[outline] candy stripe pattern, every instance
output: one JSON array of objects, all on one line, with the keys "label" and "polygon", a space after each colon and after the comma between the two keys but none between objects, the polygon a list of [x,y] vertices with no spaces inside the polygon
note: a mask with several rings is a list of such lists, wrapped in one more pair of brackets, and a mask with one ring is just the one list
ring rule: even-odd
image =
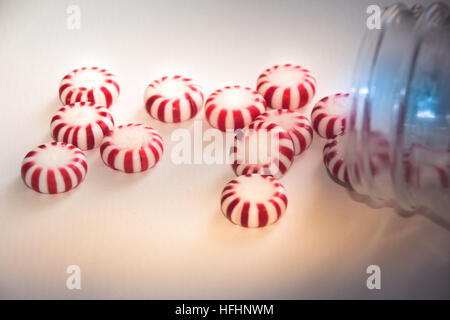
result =
[{"label": "candy stripe pattern", "polygon": [[325,166],[330,174],[331,175],[340,182],[346,185],[350,185],[350,183],[346,164],[338,147],[339,141],[341,137],[336,137],[336,138],[328,140],[323,149],[323,161]]},{"label": "candy stripe pattern", "polygon": [[[349,177],[347,169],[347,165],[343,156],[346,148],[345,144],[346,140],[344,135],[338,135],[337,137],[328,140],[323,149],[323,160],[326,167],[330,174],[338,180],[346,185],[350,185]],[[371,132],[367,142],[370,152],[369,169],[372,176],[375,177],[384,174],[390,174],[390,170],[389,141],[383,137],[383,135],[379,132]],[[360,169],[355,166],[355,174],[359,176]]]},{"label": "candy stripe pattern", "polygon": [[348,94],[337,93],[337,94],[325,97],[318,102],[311,111],[311,119],[314,130],[323,138],[330,139],[334,138],[345,131],[347,113],[349,109],[350,99]]},{"label": "candy stripe pattern", "polygon": [[288,132],[294,144],[295,155],[299,155],[305,151],[310,145],[312,141],[313,137],[313,130],[308,119],[304,116],[297,112],[291,110],[279,109],[277,110],[270,110],[263,114],[257,117],[255,121],[261,121],[272,122],[280,126]]},{"label": "candy stripe pattern", "polygon": [[[236,175],[243,175],[255,173],[266,175],[270,175],[277,179],[283,176],[292,164],[294,156],[294,147],[293,142],[288,133],[279,126],[273,123],[262,121],[256,121],[251,124],[247,130],[240,132],[235,136],[234,145],[231,149],[232,168]],[[270,145],[263,151],[259,150],[262,139],[270,139]],[[257,155],[247,154],[247,150],[251,150],[256,151]],[[258,156],[262,154],[268,154],[267,159],[262,159]]]},{"label": "candy stripe pattern", "polygon": [[204,96],[201,87],[193,82],[191,79],[177,75],[170,77],[166,76],[156,80],[147,87],[144,94],[144,100],[147,112],[152,117],[163,122],[176,123],[191,119],[201,110],[204,100]]},{"label": "candy stripe pattern", "polygon": [[289,109],[291,110],[303,108],[313,99],[316,91],[316,80],[311,74],[309,70],[298,65],[286,64],[284,65],[276,65],[265,70],[257,79],[257,90],[264,98],[268,106],[275,109]]},{"label": "candy stripe pattern", "polygon": [[244,87],[237,85],[233,86],[227,86],[222,89],[217,90],[210,95],[206,101],[205,106],[205,112],[206,118],[212,127],[217,128],[222,131],[239,129],[247,127],[256,117],[265,112],[265,102],[262,96],[257,92],[248,87]]},{"label": "candy stripe pattern", "polygon": [[72,144],[83,150],[98,148],[104,137],[114,128],[114,121],[110,112],[104,107],[96,105],[91,102],[81,102],[79,103],[71,104],[61,108],[53,117],[51,121],[51,132],[53,140]]},{"label": "candy stripe pattern", "polygon": [[368,136],[369,138],[367,142],[370,152],[370,172],[375,176],[382,174],[390,174],[390,156],[389,152],[390,146],[389,140],[386,138],[382,132],[374,131],[376,132],[371,132]]},{"label": "candy stripe pattern", "polygon": [[422,165],[418,167],[412,166],[412,170],[410,166],[405,166],[405,179],[407,183],[415,187],[425,188],[432,189],[446,189],[450,188],[449,175],[450,167],[448,166],[445,168],[433,165]]},{"label": "candy stripe pattern", "polygon": [[62,142],[54,142],[38,146],[27,154],[24,159],[21,168],[21,176],[24,182],[27,186],[40,193],[53,194],[69,191],[79,185],[83,180],[86,175],[88,167],[84,153],[78,148],[73,145]]},{"label": "candy stripe pattern", "polygon": [[103,141],[100,148],[100,152],[103,162],[108,166],[116,170],[128,173],[133,173],[145,171],[155,166],[161,158],[164,150],[162,137],[155,129],[141,124],[122,125],[117,127],[106,136]]},{"label": "candy stripe pattern", "polygon": [[272,224],[278,221],[287,209],[288,201],[284,186],[274,178],[269,176],[253,175],[242,175],[229,182],[224,188],[221,195],[221,209],[224,215],[232,222],[243,227],[252,228],[261,228]]},{"label": "candy stripe pattern", "polygon": [[105,106],[108,108],[116,101],[120,93],[120,88],[114,75],[110,73],[105,69],[101,69],[97,67],[84,67],[74,70],[65,76],[64,76],[60,83],[59,90],[59,95],[61,102],[65,105],[72,104],[76,102],[93,102],[98,105]]},{"label": "candy stripe pattern", "polygon": [[446,149],[433,149],[421,144],[413,144],[408,152],[405,152],[403,161],[406,183],[416,188],[439,189],[444,192],[447,192],[450,187],[450,150]]}]

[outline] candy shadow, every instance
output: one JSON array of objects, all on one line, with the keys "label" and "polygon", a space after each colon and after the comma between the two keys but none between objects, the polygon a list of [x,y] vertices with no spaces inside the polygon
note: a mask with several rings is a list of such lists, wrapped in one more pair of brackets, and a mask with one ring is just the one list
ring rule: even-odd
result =
[{"label": "candy shadow", "polygon": [[49,208],[63,201],[76,192],[79,186],[67,192],[56,194],[45,194],[39,193],[26,186],[20,177],[18,176],[11,181],[3,190],[2,195],[2,203],[6,204],[10,209],[15,211],[13,213],[33,214],[45,212]]},{"label": "candy shadow", "polygon": [[88,182],[91,186],[91,188],[100,190],[107,193],[111,192],[115,192],[119,190],[124,188],[124,185],[134,184],[145,179],[151,179],[152,171],[156,168],[153,168],[143,172],[133,173],[126,173],[121,171],[115,170],[107,166],[103,161],[99,154],[90,165],[88,174],[89,176],[89,180]]},{"label": "candy shadow", "polygon": [[246,228],[234,224],[224,216],[219,208],[212,216],[207,231],[207,238],[221,245],[239,248],[243,246],[261,241],[265,241],[270,234],[277,225],[277,223],[273,225],[262,228]]},{"label": "candy shadow", "polygon": [[198,114],[192,119],[177,123],[165,123],[151,117],[146,111],[143,104],[135,113],[133,117],[131,122],[144,124],[149,126],[157,130],[162,136],[164,140],[164,138],[168,139],[173,131],[177,129],[186,129],[192,131],[195,119],[200,120],[199,116],[203,113]]}]

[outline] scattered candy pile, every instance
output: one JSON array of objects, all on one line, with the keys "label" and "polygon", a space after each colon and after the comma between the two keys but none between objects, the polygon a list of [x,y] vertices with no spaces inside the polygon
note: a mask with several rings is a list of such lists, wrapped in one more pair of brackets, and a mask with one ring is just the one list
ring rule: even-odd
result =
[{"label": "scattered candy pile", "polygon": [[[316,90],[316,80],[307,69],[295,65],[285,64],[267,69],[258,77],[256,90],[238,85],[225,87],[212,93],[205,102],[202,88],[190,79],[180,76],[163,77],[150,83],[144,93],[145,108],[151,117],[163,122],[176,123],[191,119],[196,116],[205,104],[205,117],[211,126],[222,131],[232,130],[235,134],[234,145],[230,151],[233,160],[232,169],[238,177],[230,181],[223,190],[221,198],[221,208],[225,216],[234,223],[246,227],[262,227],[275,223],[285,212],[288,201],[284,186],[277,180],[287,172],[295,157],[306,151],[313,139],[313,128],[322,137],[330,139],[324,149],[324,163],[330,174],[343,183],[349,183],[345,165],[338,151],[339,136],[345,130],[345,118],[348,108],[348,94],[338,94],[321,99],[312,110],[311,121],[301,113],[314,97]],[[69,191],[81,183],[87,172],[86,155],[81,151],[99,148],[102,161],[111,168],[128,173],[142,172],[154,167],[160,160],[164,150],[162,137],[156,130],[143,124],[115,125],[109,108],[116,102],[121,91],[115,76],[104,69],[83,67],[72,71],[61,79],[59,90],[60,101],[65,105],[51,118],[51,135],[55,141],[39,146],[28,153],[24,158],[21,170],[22,178],[26,185],[38,192],[52,194]]]}]

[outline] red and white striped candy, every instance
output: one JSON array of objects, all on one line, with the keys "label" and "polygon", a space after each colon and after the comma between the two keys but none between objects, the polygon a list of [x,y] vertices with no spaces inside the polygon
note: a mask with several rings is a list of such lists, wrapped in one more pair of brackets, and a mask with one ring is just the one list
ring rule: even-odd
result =
[{"label": "red and white striped candy", "polygon": [[258,77],[257,84],[257,90],[264,98],[268,106],[275,109],[291,109],[291,110],[303,108],[311,101],[315,94],[316,88],[316,80],[311,74],[309,70],[297,65],[286,64],[284,65],[276,65],[267,69]]},{"label": "red and white striped candy", "polygon": [[323,161],[330,175],[342,183],[346,185],[350,185],[349,177],[348,175],[347,166],[343,157],[343,152],[345,152],[343,142],[344,136],[338,136],[334,138],[329,140],[328,140],[323,149]]},{"label": "red and white striped candy", "polygon": [[147,87],[144,94],[144,100],[147,112],[154,118],[163,122],[176,123],[193,118],[201,109],[203,105],[204,99],[201,87],[193,82],[191,79],[177,75],[170,77],[166,76],[156,80]]},{"label": "red and white striped candy", "polygon": [[292,164],[294,156],[294,145],[289,133],[274,123],[262,121],[256,121],[250,124],[249,128],[237,134],[234,141],[234,145],[231,149],[232,168],[236,175],[242,175],[254,173],[258,173],[264,175],[271,175],[276,178],[283,176]]},{"label": "red and white striped candy", "polygon": [[81,150],[73,145],[62,142],[52,142],[37,147],[28,153],[24,158],[21,169],[21,176],[26,185],[31,188],[40,193],[53,194],[65,192],[74,188],[82,182],[87,172],[87,164],[85,155]]},{"label": "red and white striped candy", "polygon": [[241,175],[228,183],[223,190],[221,196],[221,209],[224,215],[233,223],[241,226],[250,228],[263,227],[270,225],[278,221],[285,212],[288,202],[285,189],[283,185],[272,177],[256,174],[250,175]]},{"label": "red and white striped candy", "polygon": [[421,165],[419,166],[412,166],[412,170],[407,165],[405,176],[407,183],[415,187],[425,188],[432,189],[446,189],[450,188],[449,173],[450,167],[441,167],[434,165]]},{"label": "red and white striped candy", "polygon": [[80,102],[62,107],[53,117],[51,121],[51,133],[54,140],[72,144],[83,150],[89,150],[98,147],[104,138],[114,127],[114,123],[112,115],[105,107],[99,106],[91,102]]},{"label": "red and white striped candy", "polygon": [[154,128],[140,124],[122,125],[117,127],[106,136],[103,141],[100,148],[100,153],[103,160],[106,165],[114,169],[128,173],[142,172],[155,166],[160,159],[163,153],[163,141],[161,136]]},{"label": "red and white striped candy", "polygon": [[295,155],[299,155],[309,147],[312,141],[313,135],[313,131],[309,121],[306,117],[295,111],[282,109],[276,110],[270,110],[261,115],[257,117],[255,121],[260,121],[272,122],[280,126],[288,132],[294,144]]},{"label": "red and white striped candy", "polygon": [[404,153],[404,163],[405,179],[407,183],[417,188],[438,189],[446,189],[450,188],[450,150],[446,149],[436,150],[421,144],[413,144],[408,152]]},{"label": "red and white striped candy", "polygon": [[71,104],[77,102],[93,102],[98,105],[105,106],[108,108],[117,100],[120,92],[120,88],[117,82],[115,75],[111,74],[107,70],[96,67],[84,67],[74,70],[65,76],[64,76],[60,83],[59,90],[59,95],[61,102],[65,105]]},{"label": "red and white striped candy", "polygon": [[390,163],[391,159],[389,151],[390,151],[390,145],[389,141],[382,132],[377,131],[373,131],[368,134],[368,139],[366,142],[367,146],[367,150],[370,150],[370,171],[373,176],[376,176],[382,174],[386,174],[390,175]]},{"label": "red and white striped candy", "polygon": [[222,89],[217,90],[210,95],[206,101],[205,108],[205,112],[206,118],[210,125],[223,131],[240,129],[246,127],[259,115],[265,112],[265,102],[262,96],[257,92],[248,87],[244,87],[237,85],[233,86],[227,86]]},{"label": "red and white striped candy", "polygon": [[[346,151],[346,137],[341,134],[332,139],[329,139],[325,145],[323,151],[323,158],[325,166],[331,175],[344,184],[350,185],[346,162],[345,161],[344,155]],[[390,169],[389,141],[379,132],[371,132],[368,136],[367,145],[367,149],[370,150],[370,155],[369,166],[370,172],[374,177],[384,174],[390,174],[389,167]],[[357,167],[354,169],[356,170],[355,174],[359,175],[359,168]]]},{"label": "red and white striped candy", "polygon": [[311,115],[311,120],[314,130],[323,138],[331,139],[344,132],[345,130],[347,112],[349,112],[351,99],[350,100],[349,94],[338,93],[330,96],[325,97],[316,104],[312,110]]}]

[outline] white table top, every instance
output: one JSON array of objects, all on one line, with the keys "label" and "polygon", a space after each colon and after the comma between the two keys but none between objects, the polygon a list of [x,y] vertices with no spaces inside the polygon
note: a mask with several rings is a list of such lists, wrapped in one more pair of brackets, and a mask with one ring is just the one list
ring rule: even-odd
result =
[{"label": "white table top", "polygon": [[[68,1],[1,1],[0,6],[0,89],[3,114],[0,118],[2,156],[0,162],[0,298],[167,298],[248,298],[450,298],[450,233],[421,217],[401,218],[390,209],[375,210],[352,200],[343,188],[333,183],[326,174],[321,157],[324,140],[316,136],[310,149],[297,159],[282,181],[288,191],[289,205],[286,214],[278,224],[261,230],[249,230],[232,225],[219,211],[220,189],[235,176],[228,165],[176,165],[171,162],[171,132],[178,127],[192,128],[193,120],[176,126],[159,123],[146,114],[143,104],[144,89],[149,82],[163,75],[180,74],[194,78],[203,86],[206,94],[225,85],[239,84],[254,87],[257,77],[265,68],[282,63],[298,63],[311,69],[318,81],[318,91],[314,101],[325,95],[348,90],[357,50],[365,28],[367,1],[320,1],[80,1],[81,30],[67,30],[66,25]],[[78,188],[68,193],[54,196],[40,195],[25,187],[20,177],[20,166],[24,155],[35,146],[50,141],[49,123],[52,115],[60,106],[57,96],[58,83],[64,74],[77,67],[92,65],[108,68],[119,77],[121,92],[118,102],[111,108],[117,124],[136,122],[148,124],[160,130],[165,140],[166,153],[158,166],[147,173],[128,175],[113,171],[102,163],[97,150],[87,152],[89,169],[86,179]],[[66,267],[75,264],[81,267],[82,290],[66,289]],[[381,290],[368,290],[366,268],[373,264],[381,266]]]}]

